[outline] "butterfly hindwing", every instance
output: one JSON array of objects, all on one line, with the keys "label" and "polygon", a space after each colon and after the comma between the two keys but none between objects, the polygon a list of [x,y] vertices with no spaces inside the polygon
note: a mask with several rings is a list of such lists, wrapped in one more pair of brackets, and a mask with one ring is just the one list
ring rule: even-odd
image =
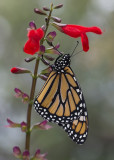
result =
[{"label": "butterfly hindwing", "polygon": [[70,123],[66,123],[62,125],[64,129],[68,134],[69,137],[78,144],[83,144],[85,141],[87,137],[88,133],[88,117],[86,108],[84,107],[83,113],[77,118],[71,121]]}]

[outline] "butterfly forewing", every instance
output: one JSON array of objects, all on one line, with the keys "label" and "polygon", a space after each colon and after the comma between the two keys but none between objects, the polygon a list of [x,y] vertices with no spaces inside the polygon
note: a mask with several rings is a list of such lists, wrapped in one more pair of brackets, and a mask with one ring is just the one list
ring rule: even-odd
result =
[{"label": "butterfly forewing", "polygon": [[53,70],[50,74],[41,91],[38,96],[35,100],[34,105],[35,105],[35,109],[42,117],[51,122],[55,122],[62,126],[68,134],[73,140],[79,144],[81,144],[85,142],[87,136],[88,126],[88,121],[87,112],[83,95],[80,87],[72,70],[69,66],[65,66],[60,72],[55,71],[57,70]]}]

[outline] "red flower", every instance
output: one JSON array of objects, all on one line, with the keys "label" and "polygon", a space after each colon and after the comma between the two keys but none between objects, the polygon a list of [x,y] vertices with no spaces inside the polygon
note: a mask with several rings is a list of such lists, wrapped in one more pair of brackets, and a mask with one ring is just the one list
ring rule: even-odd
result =
[{"label": "red flower", "polygon": [[87,27],[76,25],[62,24],[53,22],[53,23],[52,25],[58,29],[60,31],[74,38],[82,37],[81,38],[83,49],[86,53],[89,49],[89,45],[88,36],[87,38],[86,32],[92,32],[98,34],[102,34],[102,30],[98,27],[94,26],[96,27]]},{"label": "red flower", "polygon": [[40,28],[38,29],[34,30],[36,29],[32,29],[28,31],[28,36],[27,34],[28,38],[28,41],[25,43],[24,48],[24,52],[28,54],[34,55],[35,53],[39,51],[40,47],[40,40],[43,38],[44,34],[43,30]]}]

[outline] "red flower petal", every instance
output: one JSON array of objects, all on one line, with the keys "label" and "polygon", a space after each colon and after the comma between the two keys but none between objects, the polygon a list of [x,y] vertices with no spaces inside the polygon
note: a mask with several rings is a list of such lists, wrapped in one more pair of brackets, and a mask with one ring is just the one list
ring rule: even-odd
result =
[{"label": "red flower petal", "polygon": [[98,27],[94,26],[96,27],[88,27],[86,32],[92,32],[98,34],[102,34],[102,30]]},{"label": "red flower petal", "polygon": [[25,53],[33,55],[37,52],[39,51],[40,47],[40,40],[43,38],[44,34],[43,30],[40,28],[35,30],[33,29],[32,31],[32,29],[28,31],[28,35],[27,35],[29,39],[28,40],[25,44],[24,47],[24,49],[23,49]]},{"label": "red flower petal", "polygon": [[40,28],[36,30],[37,34],[37,35],[41,41],[41,39],[42,39],[44,35],[44,31]]},{"label": "red flower petal", "polygon": [[77,28],[77,25],[68,25],[61,27],[64,33],[72,37],[76,38],[80,36],[81,35],[81,31]]},{"label": "red flower petal", "polygon": [[83,48],[83,49],[86,53],[89,49],[89,43],[87,35],[83,33],[82,35],[81,33],[81,40]]},{"label": "red flower petal", "polygon": [[43,38],[44,34],[43,30],[40,28],[35,30],[30,30],[28,31],[28,35],[27,36],[32,39],[32,38],[37,41],[37,40],[41,40]]},{"label": "red flower petal", "polygon": [[29,39],[25,44],[24,48],[24,52],[29,54],[34,55],[37,51],[38,53],[39,47],[40,49],[40,44],[39,43],[41,42],[37,41],[33,40],[35,39]]}]

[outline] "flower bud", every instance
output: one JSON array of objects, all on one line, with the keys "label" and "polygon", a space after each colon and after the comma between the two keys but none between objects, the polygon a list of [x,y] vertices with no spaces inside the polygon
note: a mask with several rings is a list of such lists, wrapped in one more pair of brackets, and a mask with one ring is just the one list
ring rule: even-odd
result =
[{"label": "flower bud", "polygon": [[13,153],[16,158],[21,158],[22,157],[20,148],[18,146],[14,146],[16,147],[13,147]]},{"label": "flower bud", "polygon": [[23,120],[23,122],[21,122],[20,126],[21,124],[21,128],[22,132],[26,132],[27,130],[27,122],[26,124]]},{"label": "flower bud", "polygon": [[30,155],[29,150],[28,152],[27,150],[23,152],[23,160],[31,160],[29,159]]},{"label": "flower bud", "polygon": [[31,160],[47,160],[46,155],[47,157],[47,153],[42,154],[40,153],[40,149],[37,149],[37,150]]},{"label": "flower bud", "polygon": [[41,58],[41,60],[45,65],[49,65],[50,63],[44,59]]},{"label": "flower bud", "polygon": [[44,25],[41,26],[41,27],[44,32],[46,30],[46,26]]},{"label": "flower bud", "polygon": [[52,57],[47,55],[44,55],[45,58],[50,61],[53,61],[55,58]]},{"label": "flower bud", "polygon": [[22,96],[22,102],[24,103],[28,103],[29,101],[29,96],[25,93],[23,93]]},{"label": "flower bud", "polygon": [[49,67],[41,71],[42,76],[43,75],[48,74],[51,74],[49,73],[53,70],[51,69],[53,68]]},{"label": "flower bud", "polygon": [[42,74],[38,75],[38,77],[45,81],[49,78],[45,75],[40,75]]},{"label": "flower bud", "polygon": [[16,88],[14,89],[15,93],[15,97],[17,98],[21,97],[23,93],[20,89]]},{"label": "flower bud", "polygon": [[17,98],[22,98],[22,102],[24,103],[28,103],[29,102],[29,98],[28,94],[22,92],[20,89],[16,88],[14,90],[16,94],[14,96]]},{"label": "flower bud", "polygon": [[45,21],[47,24],[48,19],[49,18],[45,17]]},{"label": "flower bud", "polygon": [[4,126],[10,128],[15,128],[20,127],[20,124],[18,123],[16,123],[7,118],[7,121],[9,125]]},{"label": "flower bud", "polygon": [[53,127],[47,124],[48,122],[49,121],[45,120],[43,122],[35,124],[32,128],[33,129],[38,129],[38,128],[43,130],[47,130]]},{"label": "flower bud", "polygon": [[61,19],[57,17],[53,16],[51,16],[51,19],[58,23],[61,23]]},{"label": "flower bud", "polygon": [[57,44],[54,48],[58,49],[60,46],[60,44],[58,42]]},{"label": "flower bud", "polygon": [[51,10],[53,7],[53,3],[51,3]]},{"label": "flower bud", "polygon": [[7,119],[7,122],[10,124],[4,127],[13,128],[21,128],[22,133],[23,132],[26,132],[27,130],[27,123],[23,121],[24,122],[19,123],[16,123],[12,121],[9,119]]},{"label": "flower bud", "polygon": [[36,29],[36,25],[34,21],[33,21],[29,23],[30,28],[32,29]]},{"label": "flower bud", "polygon": [[37,149],[36,154],[35,152],[35,157],[38,157],[40,153],[40,149]]},{"label": "flower bud", "polygon": [[52,47],[47,49],[46,49],[45,53],[55,54],[60,55],[60,54],[57,50]]},{"label": "flower bud", "polygon": [[54,30],[53,32],[49,32],[47,36],[46,35],[47,41],[52,42],[56,36],[56,32]]},{"label": "flower bud", "polygon": [[29,96],[25,93],[23,93],[22,96],[22,102],[25,104],[29,102]]},{"label": "flower bud", "polygon": [[32,57],[24,59],[26,63],[27,61],[27,63],[32,61],[35,59],[36,59],[36,57]]},{"label": "flower bud", "polygon": [[54,9],[58,9],[63,7],[63,4],[60,4],[56,6],[55,5]]},{"label": "flower bud", "polygon": [[50,11],[50,9],[46,7],[43,7],[43,10],[48,11]]},{"label": "flower bud", "polygon": [[63,27],[67,25],[68,24],[62,24],[54,22],[51,24],[57,29],[62,32],[63,32],[62,26]]},{"label": "flower bud", "polygon": [[45,47],[46,46],[42,45],[40,47],[40,53],[41,55],[45,53]]},{"label": "flower bud", "polygon": [[45,12],[37,8],[36,9],[35,7],[34,12],[41,15],[47,15]]},{"label": "flower bud", "polygon": [[39,128],[44,130],[48,130],[49,129],[53,127],[47,124],[48,122],[49,121],[45,120],[39,124]]},{"label": "flower bud", "polygon": [[27,70],[29,69],[18,67],[13,67],[12,69],[11,67],[11,72],[15,74],[20,74],[27,73],[31,73],[31,71]]}]

